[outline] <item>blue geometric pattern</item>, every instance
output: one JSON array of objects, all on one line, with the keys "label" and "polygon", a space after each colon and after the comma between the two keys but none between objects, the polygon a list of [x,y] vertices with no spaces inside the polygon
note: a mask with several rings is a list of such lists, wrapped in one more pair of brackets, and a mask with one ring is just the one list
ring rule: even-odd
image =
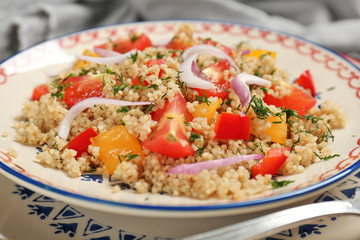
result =
[{"label": "blue geometric pattern", "polygon": [[92,219],[90,219],[87,224],[87,225],[83,234],[83,236],[91,235],[92,234],[106,231],[111,229],[113,227],[105,225],[104,225]]},{"label": "blue geometric pattern", "polygon": [[42,220],[49,216],[53,209],[53,207],[49,207],[37,205],[27,205],[32,211],[29,212],[29,215],[35,214],[41,217],[39,218]]},{"label": "blue geometric pattern", "polygon": [[42,195],[40,195],[40,196],[34,199],[33,202],[55,202],[57,201],[52,198]]},{"label": "blue geometric pattern", "polygon": [[81,180],[84,181],[94,182],[101,183],[103,182],[103,178],[102,174],[85,174],[81,176]]},{"label": "blue geometric pattern", "polygon": [[302,239],[312,234],[320,235],[321,233],[320,228],[324,228],[328,225],[311,224],[306,224],[299,227],[298,233]]},{"label": "blue geometric pattern", "polygon": [[68,205],[67,205],[52,219],[55,220],[61,220],[68,219],[79,218],[84,217],[84,215],[78,211],[76,210],[72,207]]},{"label": "blue geometric pattern", "polygon": [[15,185],[16,189],[17,190],[13,192],[13,194],[17,194],[20,195],[22,200],[24,200],[31,197],[35,192],[31,190],[19,185]]},{"label": "blue geometric pattern", "polygon": [[[124,240],[135,240],[164,239],[160,238],[148,237],[142,234],[141,235],[132,233],[115,227],[104,224],[92,218],[88,218],[80,211],[73,207],[43,195],[38,194],[31,190],[19,185],[15,185],[15,189],[12,193],[19,196],[21,200],[23,200],[29,210],[28,213],[29,216],[37,216],[37,219],[41,221],[39,224],[47,225],[53,229],[54,239],[73,239],[98,240],[111,240],[115,239]],[[99,176],[87,178],[88,179],[94,179],[98,182]]]},{"label": "blue geometric pattern", "polygon": [[61,234],[59,233],[69,234],[70,237],[74,237],[75,236],[78,224],[79,223],[54,223],[49,225],[56,228],[55,234]]},{"label": "blue geometric pattern", "polygon": [[[160,240],[169,239],[171,238],[151,237],[141,234],[137,234],[128,232],[115,226],[111,226],[102,223],[93,218],[89,218],[85,214],[73,207],[43,195],[38,194],[31,190],[19,185],[15,185],[15,189],[12,193],[19,196],[24,202],[28,209],[28,215],[37,217],[41,224],[47,225],[52,228],[56,239],[64,239],[68,238],[73,239],[98,240],[111,240],[115,239],[124,240],[149,240],[147,239]],[[307,239],[308,237],[314,239],[319,239],[328,226],[322,219],[317,221],[305,224],[293,229],[288,229],[266,238],[266,240],[290,240],[296,238]],[[320,195],[314,202],[319,202],[339,200],[346,198],[352,198],[356,190],[360,188],[357,185],[360,178],[360,171],[356,175],[338,184],[336,191],[327,191]],[[87,174],[82,176],[83,181],[90,181],[99,182],[104,180],[97,174]],[[126,190],[127,186],[113,180],[109,179],[113,184],[117,184]],[[330,220],[335,221],[335,217]]]}]

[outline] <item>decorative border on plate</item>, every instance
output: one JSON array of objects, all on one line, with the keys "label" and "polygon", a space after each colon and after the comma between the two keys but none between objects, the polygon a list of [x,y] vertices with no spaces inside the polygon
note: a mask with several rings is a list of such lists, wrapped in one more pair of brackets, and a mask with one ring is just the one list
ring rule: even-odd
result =
[{"label": "decorative border on plate", "polygon": [[[263,28],[247,25],[242,25],[233,23],[191,22],[196,24],[202,28],[197,30],[200,32],[209,32],[213,34],[229,34],[235,36],[245,36],[250,39],[261,39],[272,44],[279,44],[286,48],[293,49],[302,55],[307,55],[314,61],[323,64],[328,70],[336,72],[338,77],[347,81],[349,87],[356,91],[356,97],[360,99],[360,74],[350,70],[343,62],[339,61],[333,56],[325,52],[320,48],[310,45],[308,40],[302,39],[300,37]],[[125,25],[94,28],[86,31],[70,34],[58,39],[57,42],[60,48],[67,49],[83,44],[88,44],[96,40],[103,39],[104,41],[110,38],[123,36],[129,33],[139,31],[139,28],[148,33],[159,34],[174,32],[179,23],[142,23],[141,27],[137,24],[127,26]],[[35,46],[32,50],[33,54],[29,53],[22,56],[22,61],[18,61],[11,59],[6,62],[7,68],[12,67],[11,73],[16,73],[17,69],[22,66],[38,60],[50,51],[45,46],[55,40],[51,40],[44,44]],[[4,67],[0,69],[0,75],[3,80],[0,79],[0,85],[6,84],[7,75]],[[340,54],[335,52],[334,53],[347,62],[349,61]],[[333,52],[330,48],[329,51]]]}]

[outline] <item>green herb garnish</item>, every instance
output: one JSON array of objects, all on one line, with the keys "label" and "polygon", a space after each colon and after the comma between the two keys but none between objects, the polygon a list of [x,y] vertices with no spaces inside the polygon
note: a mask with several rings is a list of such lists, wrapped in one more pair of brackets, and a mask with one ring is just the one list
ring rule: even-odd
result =
[{"label": "green herb garnish", "polygon": [[290,180],[278,181],[275,179],[272,181],[270,181],[271,184],[273,188],[276,188],[274,189],[284,187],[294,182],[295,181]]}]

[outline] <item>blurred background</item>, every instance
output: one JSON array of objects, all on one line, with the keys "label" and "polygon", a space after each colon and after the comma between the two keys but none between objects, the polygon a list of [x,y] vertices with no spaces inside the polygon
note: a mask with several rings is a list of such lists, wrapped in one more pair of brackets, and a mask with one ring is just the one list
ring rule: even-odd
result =
[{"label": "blurred background", "polygon": [[94,26],[127,22],[166,19],[199,19],[231,21],[262,26],[291,33],[314,41],[332,49],[360,59],[360,0],[41,0],[0,0],[0,61],[21,50],[47,39],[71,32]]}]

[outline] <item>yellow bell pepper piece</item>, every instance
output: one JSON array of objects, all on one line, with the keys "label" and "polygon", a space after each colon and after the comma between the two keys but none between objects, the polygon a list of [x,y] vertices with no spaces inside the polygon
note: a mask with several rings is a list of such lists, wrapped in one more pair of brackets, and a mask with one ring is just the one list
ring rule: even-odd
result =
[{"label": "yellow bell pepper piece", "polygon": [[[91,63],[87,61],[81,60],[77,60],[74,65],[73,68],[73,70],[81,69],[85,67],[86,65],[90,65]],[[82,55],[94,57],[100,57],[97,54],[88,49],[85,49],[82,54]]]},{"label": "yellow bell pepper piece", "polygon": [[99,154],[101,159],[105,166],[107,171],[111,174],[113,174],[118,164],[123,161],[132,161],[136,157],[140,155],[143,159],[144,156],[141,145],[137,139],[132,135],[128,131],[125,126],[119,125],[91,139],[92,145],[100,148]]},{"label": "yellow bell pepper piece", "polygon": [[222,103],[222,99],[220,98],[214,103],[202,103],[196,106],[194,112],[192,112],[192,115],[194,118],[199,117],[203,117],[207,118],[207,123],[210,124],[217,109],[221,104]]},{"label": "yellow bell pepper piece", "polygon": [[271,125],[265,132],[266,135],[271,136],[272,142],[283,144],[286,142],[287,134],[287,128],[286,119],[286,115],[284,114],[281,118],[278,116],[271,116],[267,119],[270,121]]},{"label": "yellow bell pepper piece", "polygon": [[[271,125],[264,133],[265,135],[270,136],[271,136],[271,141],[276,143],[283,144],[286,142],[287,136],[287,129],[286,116],[284,113],[281,117],[279,116],[270,116],[268,119],[271,124]],[[250,133],[256,136],[261,133],[252,127],[251,126]]]},{"label": "yellow bell pepper piece", "polygon": [[251,52],[245,56],[248,57],[254,57],[259,59],[266,55],[270,55],[273,59],[276,59],[276,52],[269,51],[265,50],[258,49],[256,50],[251,50]]}]

